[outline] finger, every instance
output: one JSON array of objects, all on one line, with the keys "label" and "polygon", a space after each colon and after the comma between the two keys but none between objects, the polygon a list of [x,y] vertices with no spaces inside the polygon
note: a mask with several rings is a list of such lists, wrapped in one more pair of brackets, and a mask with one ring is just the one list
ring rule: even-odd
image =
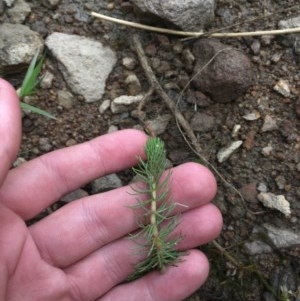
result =
[{"label": "finger", "polygon": [[[71,266],[65,269],[66,272],[73,286],[83,299],[88,300],[93,300],[97,297],[111,290],[113,287],[122,282],[133,272],[134,265],[143,259],[144,253],[138,253],[134,241],[123,238],[115,241],[107,245]],[[220,231],[222,222],[219,211],[213,205],[209,204],[183,214],[182,222],[178,227],[177,231],[185,236],[184,240],[179,245],[179,250],[187,250],[203,244],[217,237]],[[184,261],[188,260],[188,256],[181,257]],[[110,299],[114,301],[119,299]]]},{"label": "finger", "polygon": [[19,148],[20,143],[21,131],[21,123],[20,106],[18,97],[13,87],[9,83],[4,80],[0,78],[0,142],[1,140],[0,149],[0,187],[4,180],[12,163],[15,158]]},{"label": "finger", "polygon": [[0,191],[0,198],[6,205],[25,219],[31,218],[67,193],[72,191],[96,178],[127,168],[136,164],[138,156],[144,156],[144,145],[147,138],[145,134],[140,131],[134,130],[124,130],[102,136],[88,142],[61,150],[54,151],[24,164],[10,172]]},{"label": "finger", "polygon": [[126,301],[179,301],[183,300],[195,291],[204,283],[207,278],[209,270],[209,265],[207,259],[204,254],[196,250],[192,250],[182,263],[181,261],[176,267],[169,267],[165,273],[154,272],[134,282],[119,285],[110,291],[104,296],[96,301],[107,301],[111,300]]},{"label": "finger", "polygon": [[[133,231],[137,228],[136,221],[137,213],[128,207],[135,205],[137,201],[135,196],[131,194],[132,188],[128,186],[80,200],[62,208],[48,217],[33,225],[30,230],[44,258],[48,261],[57,266],[64,267],[69,265],[110,242],[124,236]],[[214,197],[216,190],[216,184],[215,179],[209,170],[199,164],[193,163],[188,163],[172,169],[171,193],[175,202],[185,205],[177,207],[179,211],[189,210],[208,203]],[[47,233],[47,239],[43,233]]]}]

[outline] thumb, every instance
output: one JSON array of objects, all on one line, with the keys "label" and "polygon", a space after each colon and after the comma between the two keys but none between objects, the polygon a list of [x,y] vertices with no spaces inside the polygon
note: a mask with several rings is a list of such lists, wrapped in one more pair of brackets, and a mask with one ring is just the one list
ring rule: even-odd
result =
[{"label": "thumb", "polygon": [[12,163],[16,156],[20,145],[21,133],[21,119],[20,106],[19,99],[14,88],[6,81],[0,78],[0,185],[2,184],[10,168]]}]

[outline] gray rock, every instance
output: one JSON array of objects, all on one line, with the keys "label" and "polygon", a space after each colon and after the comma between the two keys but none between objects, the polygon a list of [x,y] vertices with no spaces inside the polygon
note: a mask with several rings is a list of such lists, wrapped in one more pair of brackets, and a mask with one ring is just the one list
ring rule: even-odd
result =
[{"label": "gray rock", "polygon": [[208,132],[212,130],[215,124],[215,118],[212,116],[204,113],[196,112],[191,120],[191,126],[193,130],[203,132]]},{"label": "gray rock", "polygon": [[86,102],[92,102],[100,100],[104,92],[105,82],[116,62],[116,56],[114,52],[107,47],[105,47],[99,42],[80,36],[61,33],[52,33],[46,40],[46,45],[59,62],[59,68],[73,93],[81,95],[85,98]]},{"label": "gray rock", "polygon": [[71,109],[73,106],[73,96],[69,91],[63,90],[58,90],[57,98],[58,100],[59,105],[66,109]]},{"label": "gray rock", "polygon": [[106,113],[104,112],[110,107],[111,101],[110,99],[105,99],[107,100],[102,101],[99,107],[99,110],[100,114]]},{"label": "gray rock", "polygon": [[111,104],[111,111],[116,114],[117,113],[127,112],[134,108],[144,97],[144,95],[128,96],[130,95],[121,95],[113,100]]},{"label": "gray rock", "polygon": [[122,187],[122,182],[119,177],[115,174],[110,174],[112,175],[108,175],[95,180],[91,183],[91,190],[92,194],[100,193],[101,192],[106,191],[117,188]]},{"label": "gray rock", "polygon": [[133,0],[133,2],[138,8],[142,13],[147,13],[168,21],[174,24],[184,30],[193,31],[200,31],[211,22],[212,22],[214,18],[215,0],[190,0],[186,1],[178,0]]},{"label": "gray rock", "polygon": [[22,23],[30,13],[31,12],[31,8],[29,3],[24,1],[25,0],[16,0],[13,7],[9,9],[8,10],[7,12],[10,18],[10,23]]},{"label": "gray rock", "polygon": [[[193,50],[195,56],[197,60],[194,70],[194,77],[193,84],[201,91],[211,96],[214,101],[224,103],[231,101],[241,96],[245,93],[252,83],[252,73],[250,60],[241,52],[233,48],[214,40],[206,39],[201,39],[195,43]],[[214,57],[214,58],[209,64],[208,62]]]},{"label": "gray rock", "polygon": [[[284,29],[295,28],[300,27],[300,15],[298,16],[284,20],[279,21],[278,25],[279,29]],[[282,37],[282,41],[285,45],[292,46],[297,38],[299,39],[300,38],[300,34],[287,34],[289,35],[285,35]]]},{"label": "gray rock", "polygon": [[259,201],[261,201],[265,207],[275,209],[283,213],[287,218],[290,217],[291,213],[290,205],[289,203],[283,195],[276,195],[272,193],[268,192],[260,192],[257,197]]},{"label": "gray rock", "polygon": [[26,69],[28,64],[30,63],[37,50],[43,48],[43,41],[39,34],[32,31],[26,26],[18,24],[11,24],[5,23],[0,25],[0,39],[1,43],[0,52],[0,69],[2,69],[5,74],[17,73],[21,70]]},{"label": "gray rock", "polygon": [[278,127],[275,119],[269,115],[266,115],[264,119],[264,121],[263,125],[261,129],[262,132],[272,131],[278,129]]},{"label": "gray rock", "polygon": [[291,230],[282,227],[278,228],[273,225],[269,224],[263,224],[262,227],[254,227],[250,238],[252,241],[245,243],[244,247],[246,252],[251,255],[272,252],[274,248],[278,249],[283,248],[287,248],[299,245],[300,238],[300,234]]},{"label": "gray rock", "polygon": [[232,142],[229,146],[228,146],[219,150],[217,154],[217,158],[220,163],[221,163],[227,160],[242,144],[244,142],[240,140]]},{"label": "gray rock", "polygon": [[156,136],[160,135],[161,134],[165,131],[172,116],[169,114],[164,114],[166,115],[161,115],[154,119],[145,121],[145,125],[151,132],[153,134]]},{"label": "gray rock", "polygon": [[61,201],[68,203],[88,196],[88,194],[85,190],[81,189],[78,189],[66,195],[62,198],[61,197]]},{"label": "gray rock", "polygon": [[47,71],[44,73],[39,86],[43,89],[48,89],[52,87],[52,83],[54,78],[54,76],[51,72]]},{"label": "gray rock", "polygon": [[4,0],[4,1],[8,7],[11,7],[13,4],[15,0]]},{"label": "gray rock", "polygon": [[60,4],[61,0],[42,0],[43,5],[47,7],[48,8],[54,9],[55,8]]},{"label": "gray rock", "polygon": [[280,94],[285,97],[289,97],[290,95],[290,90],[289,85],[287,81],[283,79],[279,79],[278,81],[273,88],[274,90],[275,91],[279,93]]}]

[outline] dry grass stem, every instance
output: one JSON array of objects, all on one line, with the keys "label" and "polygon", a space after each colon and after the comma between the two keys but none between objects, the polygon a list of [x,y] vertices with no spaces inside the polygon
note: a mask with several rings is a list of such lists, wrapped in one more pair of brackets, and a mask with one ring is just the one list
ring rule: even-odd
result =
[{"label": "dry grass stem", "polygon": [[296,33],[300,33],[300,27],[284,29],[270,30],[255,31],[245,32],[230,32],[226,33],[216,32],[212,33],[198,32],[180,31],[145,25],[139,23],[127,21],[111,17],[101,14],[95,12],[91,12],[91,16],[101,19],[109,21],[123,25],[144,30],[162,33],[175,35],[189,37],[196,37],[207,36],[217,38],[232,38],[252,36],[275,35],[280,35]]}]

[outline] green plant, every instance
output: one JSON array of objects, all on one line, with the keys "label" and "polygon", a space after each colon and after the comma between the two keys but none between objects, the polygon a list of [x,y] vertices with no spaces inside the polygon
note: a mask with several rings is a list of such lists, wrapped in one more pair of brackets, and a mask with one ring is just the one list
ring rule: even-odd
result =
[{"label": "green plant", "polygon": [[17,93],[20,99],[20,104],[22,109],[25,110],[29,110],[35,113],[45,116],[49,118],[56,119],[53,115],[45,111],[34,106],[32,106],[28,104],[21,101],[24,97],[31,95],[34,93],[36,88],[40,82],[40,80],[38,77],[40,73],[44,60],[45,56],[45,52],[42,56],[38,61],[39,51],[40,50],[37,50],[31,62],[27,71],[21,87],[21,88],[17,90]]},{"label": "green plant", "polygon": [[129,235],[138,245],[138,252],[143,254],[145,258],[136,265],[135,271],[127,280],[132,280],[138,278],[150,271],[155,270],[159,270],[163,272],[167,266],[174,265],[179,261],[181,256],[186,253],[177,250],[178,243],[182,240],[182,236],[172,234],[180,221],[179,215],[173,213],[176,205],[171,199],[170,192],[171,172],[167,171],[165,176],[163,174],[167,166],[166,152],[163,141],[158,138],[148,138],[145,148],[147,158],[146,162],[140,158],[138,167],[133,169],[135,173],[143,184],[133,187],[134,195],[146,195],[146,200],[142,200],[141,198],[137,198],[137,204],[131,208],[135,209],[142,209],[142,214],[137,215],[137,223],[140,229],[137,233]]}]

